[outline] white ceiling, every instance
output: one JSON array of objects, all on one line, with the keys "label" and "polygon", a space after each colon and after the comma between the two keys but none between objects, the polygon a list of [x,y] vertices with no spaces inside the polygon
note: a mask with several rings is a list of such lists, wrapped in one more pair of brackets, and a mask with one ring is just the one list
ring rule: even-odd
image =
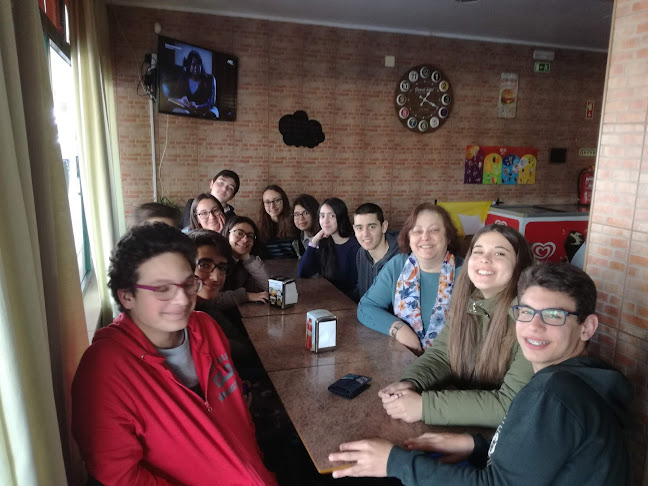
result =
[{"label": "white ceiling", "polygon": [[563,47],[586,50],[607,51],[609,39],[613,0],[479,0],[475,1],[439,0],[176,0],[111,0],[113,4],[217,14],[222,15],[380,31],[451,37],[552,47]]}]

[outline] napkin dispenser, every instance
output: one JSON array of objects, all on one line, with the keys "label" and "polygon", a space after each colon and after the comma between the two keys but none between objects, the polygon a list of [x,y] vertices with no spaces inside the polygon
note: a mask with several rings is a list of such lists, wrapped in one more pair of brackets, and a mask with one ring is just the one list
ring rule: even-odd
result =
[{"label": "napkin dispenser", "polygon": [[280,308],[284,309],[293,305],[298,302],[298,295],[295,280],[290,278],[277,276],[269,279],[268,287],[269,286],[268,294],[269,292],[269,304]]},{"label": "napkin dispenser", "polygon": [[333,315],[330,311],[323,309],[318,309],[307,312],[306,329],[306,349],[317,353],[325,351],[334,350],[336,345],[337,317]]}]

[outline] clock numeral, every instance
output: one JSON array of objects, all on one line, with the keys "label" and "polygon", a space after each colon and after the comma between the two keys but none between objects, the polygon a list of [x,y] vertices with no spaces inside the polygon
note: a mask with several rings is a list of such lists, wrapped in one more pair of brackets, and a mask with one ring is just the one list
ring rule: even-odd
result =
[{"label": "clock numeral", "polygon": [[401,119],[406,119],[409,115],[409,110],[406,108],[404,107],[399,110],[399,115]]},{"label": "clock numeral", "polygon": [[449,105],[451,101],[451,98],[449,94],[444,94],[441,99],[443,105]]},{"label": "clock numeral", "polygon": [[413,83],[417,81],[419,77],[419,75],[417,71],[413,70],[409,72],[409,80]]},{"label": "clock numeral", "polygon": [[406,95],[401,93],[401,94],[398,95],[396,99],[396,103],[400,106],[403,106],[407,101],[407,97]]},{"label": "clock numeral", "polygon": [[449,88],[449,83],[446,81],[444,80],[439,83],[439,90],[442,92],[446,92]]},{"label": "clock numeral", "polygon": [[430,125],[432,128],[436,128],[439,126],[440,122],[438,118],[436,117],[431,117],[430,121]]},{"label": "clock numeral", "polygon": [[420,71],[420,76],[425,79],[426,77],[427,79],[430,75],[430,69],[427,67],[423,67]]},{"label": "clock numeral", "polygon": [[448,116],[449,112],[449,110],[445,107],[441,107],[443,108],[440,108],[438,113],[440,118],[444,119]]},{"label": "clock numeral", "polygon": [[441,76],[440,72],[438,71],[434,71],[431,76],[432,81],[436,83],[437,82],[440,80]]},{"label": "clock numeral", "polygon": [[407,125],[410,129],[414,129],[418,124],[417,119],[413,117],[410,117],[407,121]]},{"label": "clock numeral", "polygon": [[425,132],[429,127],[429,125],[427,121],[425,120],[421,120],[418,125],[418,128],[420,132]]},{"label": "clock numeral", "polygon": [[410,89],[410,85],[409,81],[405,80],[402,80],[400,84],[400,90],[404,92],[409,90]]}]

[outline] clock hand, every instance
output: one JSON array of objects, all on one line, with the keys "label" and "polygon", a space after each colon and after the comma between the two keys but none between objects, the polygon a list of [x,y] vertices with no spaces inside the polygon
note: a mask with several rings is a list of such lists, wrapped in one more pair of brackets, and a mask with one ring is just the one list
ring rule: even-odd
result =
[{"label": "clock hand", "polygon": [[428,91],[425,96],[426,97],[421,97],[423,96],[419,95],[419,98],[422,99],[420,106],[423,106],[424,103],[428,102],[427,99],[429,96],[431,92],[432,91]]}]

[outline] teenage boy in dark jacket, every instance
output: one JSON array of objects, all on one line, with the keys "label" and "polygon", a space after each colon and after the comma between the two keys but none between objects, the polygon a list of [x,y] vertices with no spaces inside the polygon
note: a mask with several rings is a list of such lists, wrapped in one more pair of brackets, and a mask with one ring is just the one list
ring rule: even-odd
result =
[{"label": "teenage boy in dark jacket", "polygon": [[354,211],[354,230],[356,238],[362,247],[356,254],[356,264],[358,275],[357,291],[359,299],[365,294],[384,265],[399,253],[398,239],[398,232],[388,230],[388,223],[385,219],[381,208],[373,203],[364,203]]},{"label": "teenage boy in dark jacket", "polygon": [[[518,341],[535,372],[534,377],[517,395],[490,443],[480,435],[431,433],[406,441],[404,449],[379,439],[342,444],[339,452],[330,455],[330,460],[356,463],[349,468],[336,471],[333,477],[356,476],[395,476],[407,485],[440,484],[465,485],[550,485],[555,486],[628,484],[628,458],[621,431],[627,416],[625,409],[631,398],[631,386],[622,374],[596,358],[587,356],[586,345],[599,325],[595,314],[596,286],[585,272],[569,264],[545,264],[527,268],[518,283],[519,305],[513,306]],[[430,458],[427,452],[435,452],[447,455],[446,460],[459,460],[468,457],[471,464],[465,468]]]}]

